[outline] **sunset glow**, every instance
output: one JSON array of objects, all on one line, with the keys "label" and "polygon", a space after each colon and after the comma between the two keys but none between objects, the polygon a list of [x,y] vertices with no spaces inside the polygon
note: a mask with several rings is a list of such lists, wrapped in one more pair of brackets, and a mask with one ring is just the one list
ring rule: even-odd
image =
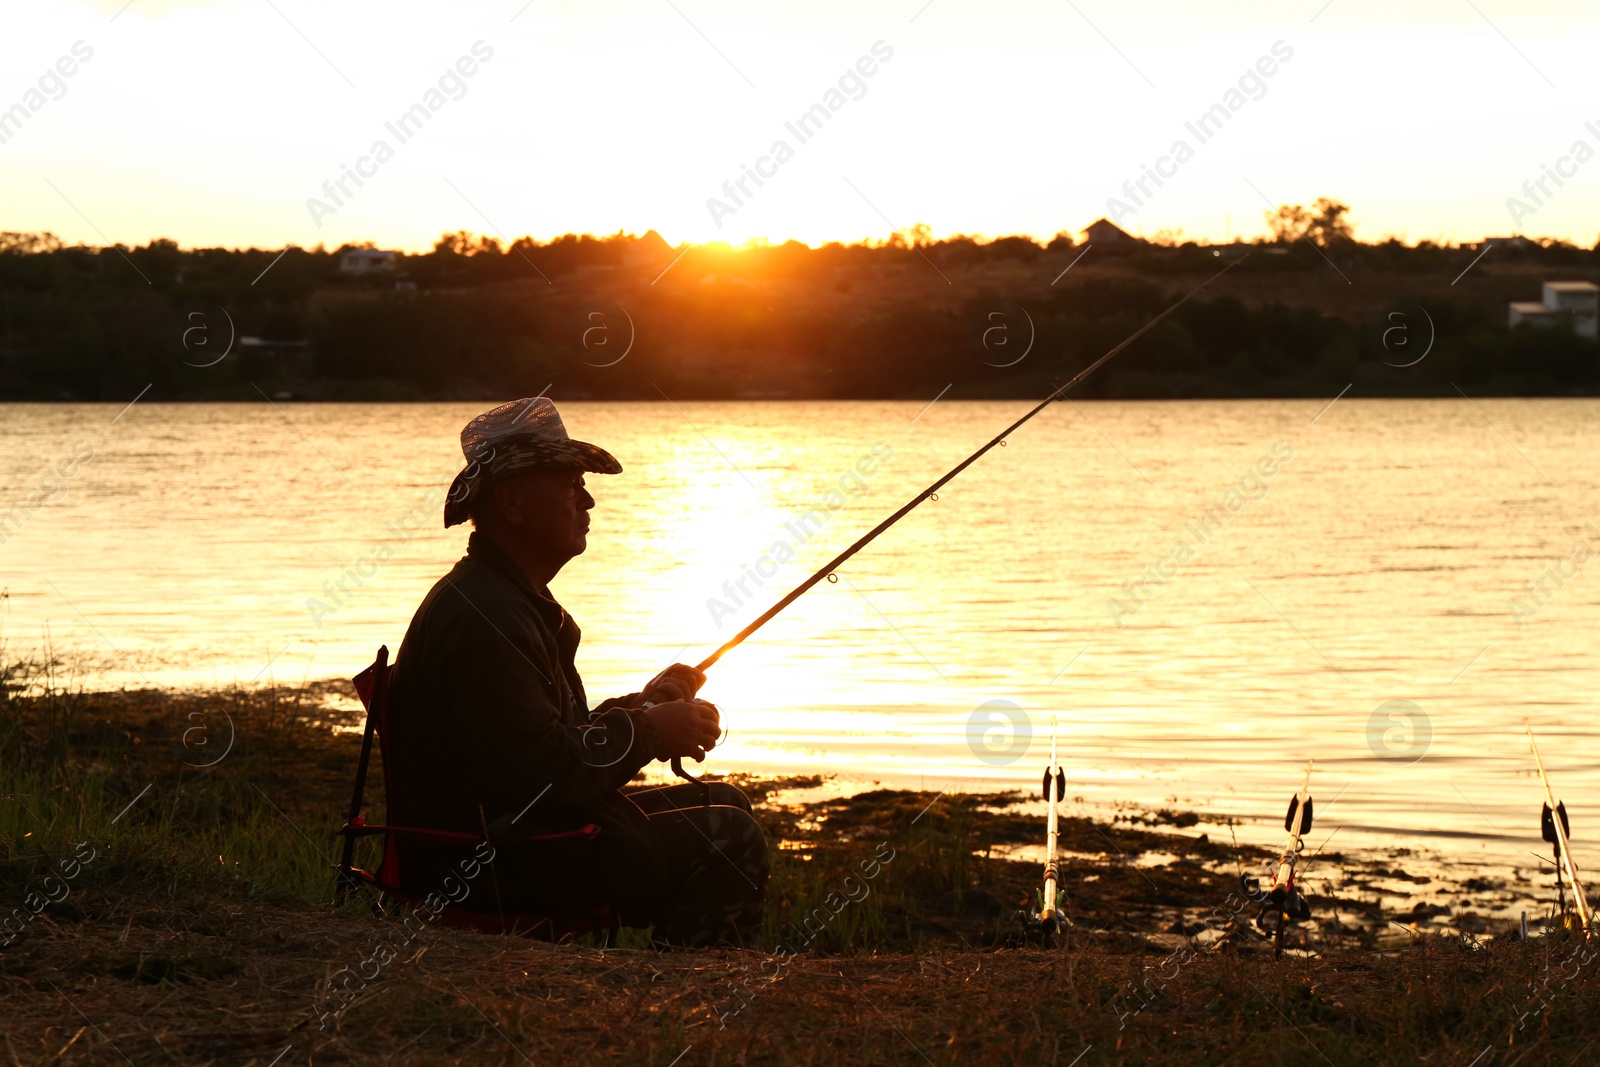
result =
[{"label": "sunset glow", "polygon": [[54,231],[70,241],[278,247],[364,241],[422,251],[441,233],[464,228],[505,237],[657,230],[670,241],[860,241],[925,222],[935,236],[1072,233],[1124,203],[1129,232],[1215,240],[1262,235],[1265,209],[1331,195],[1353,205],[1358,237],[1470,241],[1515,231],[1594,244],[1597,164],[1575,147],[1600,148],[1593,44],[1600,11],[1559,0],[1475,5],[1435,0],[1401,9],[1362,0],[1116,5],[806,4],[756,10],[729,3],[627,3],[227,4],[205,0],[102,0],[30,6],[12,13],[0,52],[11,75],[1,107],[19,106],[0,146],[0,185],[10,230]]}]

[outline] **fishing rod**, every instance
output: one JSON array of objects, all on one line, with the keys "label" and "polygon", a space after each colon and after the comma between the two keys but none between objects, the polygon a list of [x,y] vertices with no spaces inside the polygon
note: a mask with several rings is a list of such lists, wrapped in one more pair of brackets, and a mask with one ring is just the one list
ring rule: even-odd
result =
[{"label": "fishing rod", "polygon": [[[1273,867],[1273,882],[1269,891],[1262,893],[1260,879],[1249,876],[1240,876],[1246,895],[1261,902],[1262,910],[1256,921],[1264,932],[1270,932],[1274,942],[1274,959],[1281,957],[1284,934],[1288,924],[1309,920],[1311,916],[1309,905],[1296,886],[1299,857],[1304,849],[1304,836],[1310,832],[1314,815],[1314,803],[1308,789],[1314,761],[1308,760],[1304,779],[1300,790],[1292,796],[1285,816],[1284,827],[1288,837],[1284,848]],[[1268,919],[1273,921],[1269,930]]]},{"label": "fishing rod", "polygon": [[1052,716],[1052,739],[1050,763],[1044,774],[1042,788],[1048,803],[1047,812],[1046,852],[1043,890],[1040,897],[1040,924],[1047,938],[1061,925],[1060,910],[1064,904],[1065,892],[1057,890],[1058,803],[1064,799],[1065,779],[1057,758],[1057,741],[1055,720]]},{"label": "fishing rod", "polygon": [[1578,880],[1575,864],[1570,851],[1569,824],[1564,803],[1556,800],[1542,762],[1530,722],[1525,718],[1524,722],[1540,778],[1545,790],[1547,798],[1541,813],[1541,827],[1543,839],[1552,844],[1557,865],[1558,898],[1564,916],[1566,912],[1564,886],[1570,887],[1574,905],[1586,940],[1592,938],[1590,910],[1586,894]]},{"label": "fishing rod", "polygon": [[[820,568],[699,663],[695,668],[703,673],[802,595],[825,578],[835,578],[836,568],[848,560],[984,455],[996,447],[1004,444],[1007,437],[1065,394],[1068,390],[1125,349],[1206,287],[1246,259],[1250,253],[1246,252],[1198,285],[1114,347],[1053,391],[1035,406]],[[670,761],[674,773],[687,781],[699,783],[699,779],[683,770],[681,757],[675,757]]]},{"label": "fishing rod", "polygon": [[1047,948],[1057,930],[1071,923],[1060,913],[1065,905],[1066,892],[1058,888],[1057,852],[1058,846],[1058,803],[1064,799],[1065,777],[1057,757],[1056,721],[1052,716],[1052,737],[1050,762],[1043,775],[1042,793],[1047,803],[1046,848],[1043,887],[1036,897],[1036,915],[1020,912],[1025,934],[1037,934]]}]

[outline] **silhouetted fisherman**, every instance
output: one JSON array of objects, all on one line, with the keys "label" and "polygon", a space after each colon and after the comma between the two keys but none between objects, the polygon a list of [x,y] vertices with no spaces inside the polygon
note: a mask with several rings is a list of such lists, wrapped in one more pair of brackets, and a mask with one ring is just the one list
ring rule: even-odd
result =
[{"label": "silhouetted fisherman", "polygon": [[[657,938],[677,944],[748,943],[761,919],[768,870],[767,845],[744,794],[724,783],[692,784],[624,794],[618,791],[652,760],[704,756],[720,736],[718,709],[694,698],[705,674],[680,663],[660,673],[643,691],[603,702],[591,712],[574,661],[580,629],[550,593],[549,584],[568,561],[585,550],[594,500],[584,483],[584,473],[618,474],[622,465],[599,446],[571,439],[550,399],[537,396],[503,405],[470,420],[460,436],[468,466],[455,478],[445,508],[445,527],[473,521],[466,556],[430,590],[414,617],[398,654],[390,694],[390,765],[399,782],[390,823],[481,834],[494,838],[496,859],[461,906],[477,911],[548,911],[583,903],[609,903],[629,926],[654,925]],[[434,891],[459,859],[459,852],[401,838],[396,842],[402,887],[419,895]],[[588,822],[601,827],[594,840],[518,845],[506,838],[568,830]]]}]

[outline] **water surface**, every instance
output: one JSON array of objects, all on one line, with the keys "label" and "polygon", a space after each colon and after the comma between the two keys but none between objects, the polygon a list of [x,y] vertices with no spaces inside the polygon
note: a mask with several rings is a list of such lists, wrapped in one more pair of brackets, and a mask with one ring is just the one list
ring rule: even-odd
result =
[{"label": "water surface", "polygon": [[[1365,400],[1346,396],[1324,412],[1325,401],[1079,403],[1051,408],[717,666],[706,689],[734,731],[713,767],[838,773],[842,779],[969,789],[1037,784],[1054,719],[1072,798],[1243,816],[1245,839],[1277,840],[1273,824],[1312,757],[1320,814],[1314,845],[1337,829],[1336,847],[1430,846],[1461,863],[1536,870],[1539,791],[1521,722],[1531,717],[1572,818],[1580,862],[1600,863],[1595,714],[1600,567],[1586,567],[1600,521],[1595,400]],[[10,660],[52,650],[87,685],[219,686],[349,676],[401,635],[421,595],[464,549],[465,528],[442,529],[436,500],[461,463],[456,433],[483,404],[140,404],[118,417],[119,405],[0,405],[0,508],[13,508],[0,556],[5,654]],[[588,551],[559,576],[555,592],[586,630],[580,662],[593,697],[634,689],[665,662],[699,659],[794,583],[1020,413],[1020,403],[937,402],[562,403],[571,431],[614,451],[626,473],[590,479],[599,501]]]}]

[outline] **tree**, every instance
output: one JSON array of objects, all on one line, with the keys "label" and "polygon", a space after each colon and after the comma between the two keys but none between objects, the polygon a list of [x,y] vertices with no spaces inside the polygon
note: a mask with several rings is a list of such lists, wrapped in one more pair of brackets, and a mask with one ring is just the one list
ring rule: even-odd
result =
[{"label": "tree", "polygon": [[498,256],[502,251],[502,243],[494,237],[476,235],[469,231],[461,230],[454,233],[443,234],[435,244],[433,250],[435,254],[464,256],[486,254]]},{"label": "tree", "polygon": [[1284,205],[1266,214],[1266,219],[1276,242],[1287,243],[1305,238],[1320,246],[1327,247],[1335,243],[1353,240],[1353,224],[1346,219],[1350,206],[1329,198],[1321,197],[1316,200],[1311,211],[1300,205]]},{"label": "tree", "polygon": [[933,243],[932,230],[928,224],[919,222],[910,227],[903,233],[896,229],[882,246],[899,249],[912,248],[925,248]]},{"label": "tree", "polygon": [[62,247],[62,243],[53,233],[47,232],[39,234],[6,231],[0,233],[0,254],[35,254],[56,252]]},{"label": "tree", "polygon": [[1317,199],[1314,206],[1317,212],[1312,221],[1310,236],[1315,243],[1325,247],[1338,243],[1353,241],[1353,225],[1346,217],[1350,210],[1349,206],[1338,201],[1326,197]]},{"label": "tree", "polygon": [[474,235],[468,231],[462,230],[455,233],[444,233],[435,244],[433,250],[435,254],[444,255],[466,255],[474,245]]},{"label": "tree", "polygon": [[988,253],[996,258],[1017,260],[1023,262],[1032,262],[1043,253],[1043,249],[1031,238],[1023,236],[1006,236],[994,239],[985,246]]},{"label": "tree", "polygon": [[1276,242],[1285,243],[1296,241],[1305,236],[1309,229],[1311,221],[1310,213],[1301,205],[1283,205],[1274,211],[1265,212],[1266,220]]}]

